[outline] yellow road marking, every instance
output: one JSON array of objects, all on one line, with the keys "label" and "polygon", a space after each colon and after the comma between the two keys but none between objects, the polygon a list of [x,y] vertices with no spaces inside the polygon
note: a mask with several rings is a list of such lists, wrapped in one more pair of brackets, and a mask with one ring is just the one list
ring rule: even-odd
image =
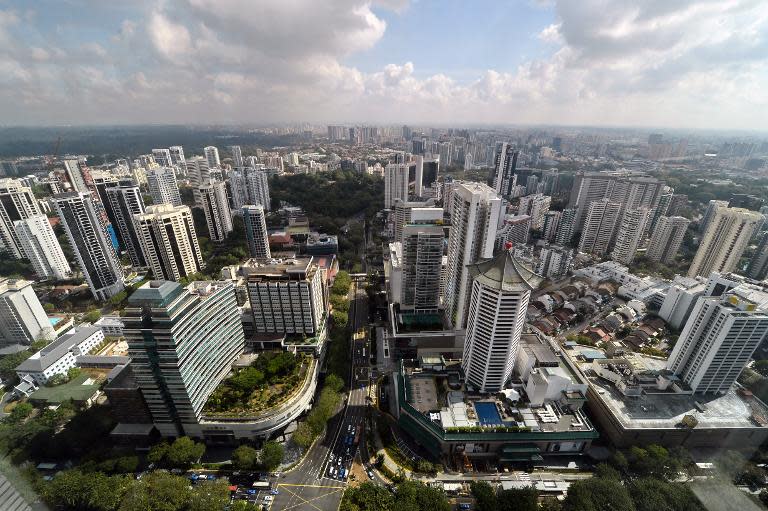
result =
[{"label": "yellow road marking", "polygon": [[334,488],[335,490],[310,499],[306,499],[292,491],[286,488],[286,491],[303,501],[299,503],[288,507],[282,508],[282,511],[287,511],[296,508],[305,504],[308,504],[319,511],[324,511],[313,504],[311,502],[320,499],[338,492],[344,490],[344,487],[319,486],[315,485],[304,485],[284,483],[279,483],[278,486],[307,487],[318,488]]}]

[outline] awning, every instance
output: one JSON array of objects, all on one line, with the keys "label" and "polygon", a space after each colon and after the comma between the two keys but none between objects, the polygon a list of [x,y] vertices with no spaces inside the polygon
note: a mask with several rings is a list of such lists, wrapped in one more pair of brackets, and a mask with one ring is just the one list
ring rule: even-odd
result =
[{"label": "awning", "polygon": [[531,443],[521,443],[519,444],[508,444],[502,447],[501,451],[503,454],[530,453],[537,454],[541,452],[541,450],[538,445]]}]

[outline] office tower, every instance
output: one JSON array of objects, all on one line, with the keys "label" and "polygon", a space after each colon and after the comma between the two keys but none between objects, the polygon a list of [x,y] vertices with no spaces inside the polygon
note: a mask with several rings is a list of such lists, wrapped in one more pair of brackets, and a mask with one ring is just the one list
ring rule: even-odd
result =
[{"label": "office tower", "polygon": [[174,206],[170,204],[159,204],[146,207],[146,212],[134,216],[139,246],[147,263],[155,279],[175,281],[201,271],[204,265],[195,230],[191,211],[188,206]]},{"label": "office tower", "polygon": [[526,194],[529,195],[540,193],[538,190],[539,180],[538,176],[534,175],[530,175],[526,180]]},{"label": "office tower", "polygon": [[608,199],[603,199],[590,203],[588,212],[579,244],[579,252],[590,253],[601,256],[607,254],[618,222],[621,210],[621,204],[612,202]]},{"label": "office tower", "polygon": [[236,168],[243,167],[244,163],[241,148],[239,145],[234,145],[229,147],[232,155],[233,161],[233,166]]},{"label": "office tower", "polygon": [[385,198],[384,205],[385,209],[391,209],[396,199],[404,201],[408,201],[409,169],[407,164],[390,163],[385,168]]},{"label": "office tower", "polygon": [[160,167],[151,169],[147,171],[147,182],[150,195],[154,204],[170,204],[174,206],[180,206],[182,203],[177,181],[175,174],[174,169],[169,167]]},{"label": "office tower", "polygon": [[728,201],[718,200],[710,200],[700,223],[699,228],[700,233],[706,232],[708,227],[715,215],[717,209],[722,208],[728,208]]},{"label": "office tower", "polygon": [[509,197],[511,194],[512,187],[516,185],[516,177],[515,173],[519,152],[517,151],[507,143],[498,143],[496,149],[494,158],[493,177],[493,184],[495,192],[502,197]]},{"label": "office tower", "polygon": [[202,198],[199,190],[201,186],[205,186],[210,182],[212,177],[208,162],[204,157],[196,156],[186,160],[187,177],[191,188],[192,188],[196,207],[202,207]]},{"label": "office tower", "polygon": [[410,201],[406,202],[396,198],[393,204],[393,213],[391,216],[393,225],[394,241],[398,242],[402,242],[402,233],[405,226],[411,223],[435,223],[442,222],[443,209],[434,207],[434,201],[430,200],[423,202]]},{"label": "office tower", "polygon": [[747,283],[742,283],[720,296],[703,296],[698,299],[668,360],[667,368],[682,379],[695,393],[708,394],[723,394],[730,389],[760,343],[768,337],[768,295],[765,288]]},{"label": "office tower", "polygon": [[402,233],[402,256],[401,260],[402,274],[401,293],[399,302],[401,309],[421,313],[435,313],[440,307],[440,283],[442,263],[444,234],[442,225],[432,224],[421,224],[415,222],[405,226]]},{"label": "office tower", "polygon": [[664,264],[669,264],[673,262],[681,246],[690,221],[684,217],[676,216],[671,217],[663,216],[659,220],[651,238],[646,257],[651,260],[660,262]]},{"label": "office tower", "polygon": [[424,161],[424,157],[421,155],[413,155],[414,177],[414,195],[417,197],[421,197],[423,193],[423,181]]},{"label": "office tower", "polygon": [[18,344],[27,346],[40,339],[50,340],[55,338],[55,333],[45,312],[32,287],[33,282],[19,279],[0,278],[0,346],[4,347]]},{"label": "office tower", "polygon": [[449,142],[441,142],[438,147],[438,151],[440,161],[446,166],[450,166],[453,161],[453,157],[452,144]]},{"label": "office tower", "polygon": [[727,205],[732,208],[742,208],[758,212],[764,203],[763,199],[749,194],[733,194]]},{"label": "office tower", "polygon": [[59,280],[67,278],[71,272],[71,268],[65,257],[48,219],[45,215],[35,215],[28,218],[14,221],[14,228],[23,254],[31,263],[37,276],[42,279],[50,278]]},{"label": "office tower", "polygon": [[226,192],[226,184],[222,182],[211,181],[207,186],[201,186],[199,189],[201,196],[201,201],[204,212],[209,233],[209,240],[216,242],[222,242],[233,229],[231,213]]},{"label": "office tower", "polygon": [[156,163],[162,167],[169,167],[174,164],[172,158],[170,149],[158,148],[160,149],[152,149],[152,154],[154,158]]},{"label": "office tower", "polygon": [[572,266],[573,254],[571,249],[555,245],[549,245],[543,247],[540,254],[538,263],[536,267],[536,273],[543,277],[557,277],[566,275],[570,270]]},{"label": "office tower", "polygon": [[259,333],[271,333],[304,334],[310,337],[320,335],[324,329],[327,312],[325,301],[325,282],[320,269],[311,256],[289,260],[258,265],[246,269],[248,293],[254,320],[254,330]]},{"label": "office tower", "polygon": [[147,265],[140,247],[133,219],[134,215],[144,213],[143,199],[139,187],[130,179],[121,179],[118,186],[106,188],[106,192],[112,214],[116,222],[113,226],[117,235],[120,246],[127,251],[134,267],[143,267]]},{"label": "office tower", "polygon": [[329,141],[345,141],[347,138],[347,130],[344,126],[332,125],[328,125],[327,128]]},{"label": "office tower", "polygon": [[570,208],[562,211],[560,218],[559,225],[556,232],[554,240],[558,245],[571,245],[575,231],[576,209]]},{"label": "office tower", "polygon": [[530,234],[531,222],[531,217],[528,215],[505,215],[502,227],[498,231],[496,237],[496,250],[502,248],[505,244],[510,243],[514,245],[522,245],[528,243]]},{"label": "office tower", "polygon": [[764,280],[768,275],[768,233],[764,233],[761,238],[747,268],[746,274],[751,278],[757,280]]},{"label": "office tower", "polygon": [[65,174],[67,179],[71,186],[72,191],[81,192],[88,192],[84,176],[80,166],[79,160],[75,159],[64,160]]},{"label": "office tower", "polygon": [[618,228],[611,258],[615,261],[628,265],[633,261],[639,244],[648,221],[650,217],[650,211],[646,208],[638,208],[640,209],[627,210],[624,214]]},{"label": "office tower", "polygon": [[440,192],[440,186],[438,181],[440,160],[437,158],[424,158],[422,165],[422,189],[420,197],[423,199],[431,199],[439,200],[441,195]]},{"label": "office tower", "polygon": [[23,220],[41,214],[38,204],[30,188],[23,186],[18,179],[2,178],[0,182],[0,253],[5,253],[7,257],[22,258],[23,254],[17,234],[14,227],[14,221]]},{"label": "office tower", "polygon": [[494,393],[503,390],[511,377],[524,324],[531,291],[537,287],[541,279],[507,250],[503,250],[499,255],[492,259],[469,265],[468,269],[471,279],[471,294],[462,364],[467,384],[480,392]]},{"label": "office tower", "polygon": [[184,152],[182,146],[171,146],[169,149],[171,160],[171,164],[179,166],[185,166],[186,162]]},{"label": "office tower", "polygon": [[264,207],[260,205],[244,205],[241,209],[243,217],[248,246],[251,257],[262,259],[269,259],[271,256],[269,244],[269,236],[266,224],[266,217]]},{"label": "office tower", "polygon": [[102,219],[95,208],[89,193],[68,192],[52,196],[57,212],[68,238],[70,245],[74,251],[80,268],[84,275],[93,296],[98,300],[105,300],[124,290],[123,271]]},{"label": "office tower", "polygon": [[463,329],[465,325],[470,287],[470,279],[467,270],[467,265],[492,257],[496,233],[501,213],[502,200],[489,186],[479,183],[457,183],[452,193],[451,226],[449,232],[448,244],[445,293],[444,302],[448,319],[455,328]]},{"label": "office tower", "polygon": [[214,146],[208,146],[204,148],[204,156],[209,168],[220,167],[220,161],[218,149]]},{"label": "office tower", "polygon": [[563,213],[559,211],[548,211],[544,216],[543,224],[542,226],[543,238],[547,241],[554,241],[560,226],[560,221]]},{"label": "office tower", "polygon": [[703,234],[699,247],[688,272],[688,276],[693,277],[698,275],[707,276],[712,272],[727,273],[734,271],[752,236],[765,219],[761,214],[746,209],[729,207],[716,209],[714,216],[707,229]]},{"label": "office tower", "polygon": [[131,364],[136,381],[151,414],[153,423],[162,437],[176,437],[184,435],[200,436],[198,426],[204,405],[214,390],[230,372],[234,361],[242,354],[244,347],[244,335],[233,284],[222,282],[194,282],[185,287],[175,282],[154,280],[144,284],[131,295],[122,316]]},{"label": "office tower", "polygon": [[248,203],[263,206],[266,211],[270,211],[270,204],[271,200],[269,191],[268,176],[266,172],[262,170],[256,170],[248,168],[246,171],[246,178]]},{"label": "office tower", "polygon": [[518,212],[519,215],[530,215],[531,219],[531,228],[538,231],[543,228],[544,216],[549,210],[551,202],[551,197],[540,194],[535,194],[521,197],[519,201]]}]

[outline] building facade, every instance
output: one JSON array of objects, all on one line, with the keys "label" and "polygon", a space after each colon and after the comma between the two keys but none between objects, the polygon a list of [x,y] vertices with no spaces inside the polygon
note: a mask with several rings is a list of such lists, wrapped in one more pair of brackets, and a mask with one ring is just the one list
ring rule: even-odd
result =
[{"label": "building facade", "polygon": [[134,216],[134,220],[139,246],[148,265],[152,272],[155,279],[175,281],[201,271],[204,265],[195,230],[191,211],[188,206],[173,206],[169,204],[160,204],[147,207],[146,212]]},{"label": "building facade", "polygon": [[646,208],[639,208],[637,209],[627,210],[624,214],[616,234],[616,238],[611,256],[612,260],[628,265],[633,261],[647,224],[650,218],[650,211]]},{"label": "building facade", "polygon": [[37,276],[42,279],[65,279],[71,274],[71,268],[54,233],[47,215],[35,215],[22,220],[14,221],[14,228],[24,255],[31,263]]},{"label": "building facade", "polygon": [[17,234],[14,227],[14,222],[36,216],[41,214],[38,204],[30,188],[22,185],[21,181],[16,179],[4,178],[0,180],[0,251],[4,252],[14,258],[24,257]]},{"label": "building facade", "polygon": [[726,273],[734,270],[754,233],[762,224],[765,218],[760,214],[744,208],[716,208],[713,218],[703,236],[696,254],[688,271],[688,276],[693,277],[699,275],[707,277],[711,272]]},{"label": "building facade", "polygon": [[646,255],[648,259],[666,264],[673,262],[683,242],[685,234],[690,223],[688,219],[678,216],[666,217],[668,216],[661,216],[658,221],[656,227],[653,232]]},{"label": "building facade", "polygon": [[269,259],[271,255],[269,244],[269,234],[267,230],[265,210],[263,206],[259,205],[244,205],[241,209],[243,217],[248,247],[251,257],[259,259]]},{"label": "building facade", "polygon": [[133,221],[134,216],[144,213],[144,204],[139,186],[134,183],[132,179],[121,179],[118,186],[109,187],[105,190],[114,221],[113,227],[117,235],[120,246],[127,251],[133,266],[138,268],[148,266],[141,250],[136,230]]},{"label": "building facade", "polygon": [[204,212],[209,233],[210,240],[214,242],[223,242],[233,229],[232,218],[226,191],[226,183],[212,180],[206,185],[198,188],[200,195],[201,205]]},{"label": "building facade", "polygon": [[579,247],[579,252],[589,253],[601,256],[607,254],[610,249],[611,243],[621,212],[621,204],[612,202],[608,199],[601,199],[590,203],[588,212],[580,240]]},{"label": "building facade", "polygon": [[409,166],[405,163],[390,163],[385,168],[385,196],[384,205],[385,209],[391,209],[396,199],[403,201],[408,201],[409,173]]},{"label": "building facade", "polygon": [[54,330],[43,308],[32,287],[32,281],[3,278],[0,281],[0,345],[7,346],[18,344],[27,346],[40,339],[50,340],[55,337]]},{"label": "building facade", "polygon": [[401,310],[408,310],[418,313],[435,313],[440,307],[440,281],[441,273],[444,235],[442,226],[431,224],[410,224],[403,227],[402,244],[402,279],[400,301]]},{"label": "building facade", "polygon": [[147,182],[150,195],[154,204],[170,204],[174,206],[181,206],[182,202],[174,169],[170,167],[159,167],[147,171]]}]

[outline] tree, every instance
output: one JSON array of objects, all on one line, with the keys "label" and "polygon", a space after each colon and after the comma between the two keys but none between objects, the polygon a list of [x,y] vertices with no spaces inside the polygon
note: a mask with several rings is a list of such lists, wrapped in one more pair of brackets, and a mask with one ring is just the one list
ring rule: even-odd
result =
[{"label": "tree", "polygon": [[232,462],[234,467],[239,470],[251,470],[255,468],[258,462],[258,451],[249,445],[241,445],[232,452]]},{"label": "tree", "polygon": [[629,491],[637,511],[655,511],[659,510],[678,511],[703,511],[703,507],[688,486],[679,483],[669,482],[654,478],[641,478],[629,483]]},{"label": "tree", "polygon": [[394,500],[392,494],[384,488],[370,482],[364,482],[360,486],[347,488],[341,501],[340,511],[393,511]]},{"label": "tree", "polygon": [[538,502],[539,493],[533,486],[523,488],[518,488],[500,491],[497,497],[498,507],[496,508],[500,511],[538,511],[539,507]]},{"label": "tree", "polygon": [[342,330],[346,328],[348,324],[348,313],[338,310],[333,310],[331,315],[333,322],[334,328]]},{"label": "tree", "polygon": [[169,447],[166,457],[167,461],[171,466],[178,467],[186,467],[199,460],[205,452],[205,444],[195,442],[188,437],[184,436],[176,439]]},{"label": "tree", "polygon": [[760,360],[754,363],[753,369],[764,377],[768,377],[768,360]]},{"label": "tree", "polygon": [[420,459],[417,463],[415,468],[417,472],[425,473],[428,474],[432,474],[436,472],[432,463],[424,459]]},{"label": "tree", "polygon": [[634,511],[635,507],[628,490],[618,481],[593,477],[589,479],[575,482],[570,487],[563,507],[564,511]]},{"label": "tree", "polygon": [[76,367],[72,367],[68,369],[67,374],[67,379],[70,380],[77,378],[82,372],[81,368]]},{"label": "tree", "polygon": [[236,500],[232,505],[230,509],[232,511],[261,511],[261,507],[259,505],[255,504],[242,500]]},{"label": "tree", "polygon": [[99,310],[95,309],[91,310],[90,310],[83,315],[82,320],[83,322],[94,323],[100,319],[101,318],[101,314]]},{"label": "tree", "polygon": [[615,468],[605,463],[601,463],[596,466],[594,476],[597,477],[614,480],[621,481],[621,475],[619,471]]},{"label": "tree", "polygon": [[149,452],[147,456],[147,460],[151,463],[158,464],[162,462],[166,457],[169,450],[170,446],[165,440],[151,447]]},{"label": "tree", "polygon": [[470,490],[475,499],[477,504],[476,507],[477,511],[496,511],[498,507],[497,495],[489,483],[482,481],[474,481],[470,483]]},{"label": "tree", "polygon": [[120,503],[128,487],[129,480],[121,476],[108,476],[98,472],[86,474],[78,470],[68,470],[60,473],[51,481],[45,484],[42,490],[42,498],[53,507],[62,506],[67,509],[77,510],[114,511]]},{"label": "tree", "polygon": [[201,511],[222,510],[229,502],[230,498],[229,485],[226,480],[221,479],[214,481],[207,481],[196,485],[192,491],[191,502],[187,509],[190,511]]},{"label": "tree", "polygon": [[156,471],[145,475],[140,481],[136,481],[130,486],[119,507],[119,511],[181,511],[191,504],[192,494],[189,488],[189,483],[185,478],[173,475],[167,472]]},{"label": "tree", "polygon": [[398,484],[393,509],[400,511],[407,511],[411,510],[418,511],[422,510],[439,511],[450,511],[450,506],[444,492],[440,489],[425,485],[421,482],[406,480]]},{"label": "tree", "polygon": [[340,392],[344,387],[344,383],[342,379],[338,376],[334,374],[331,374],[326,377],[325,382],[325,387],[329,388],[336,392]]},{"label": "tree", "polygon": [[17,424],[25,420],[32,412],[34,408],[30,403],[24,402],[20,402],[15,406],[11,412],[5,419],[6,422],[13,424]]},{"label": "tree", "polygon": [[270,441],[265,444],[260,453],[259,459],[261,464],[269,471],[275,470],[282,462],[284,455],[284,446],[274,441]]},{"label": "tree", "polygon": [[31,356],[33,354],[28,351],[23,351],[5,356],[0,360],[0,378],[5,381],[15,381],[17,377],[15,370],[15,368]]}]

